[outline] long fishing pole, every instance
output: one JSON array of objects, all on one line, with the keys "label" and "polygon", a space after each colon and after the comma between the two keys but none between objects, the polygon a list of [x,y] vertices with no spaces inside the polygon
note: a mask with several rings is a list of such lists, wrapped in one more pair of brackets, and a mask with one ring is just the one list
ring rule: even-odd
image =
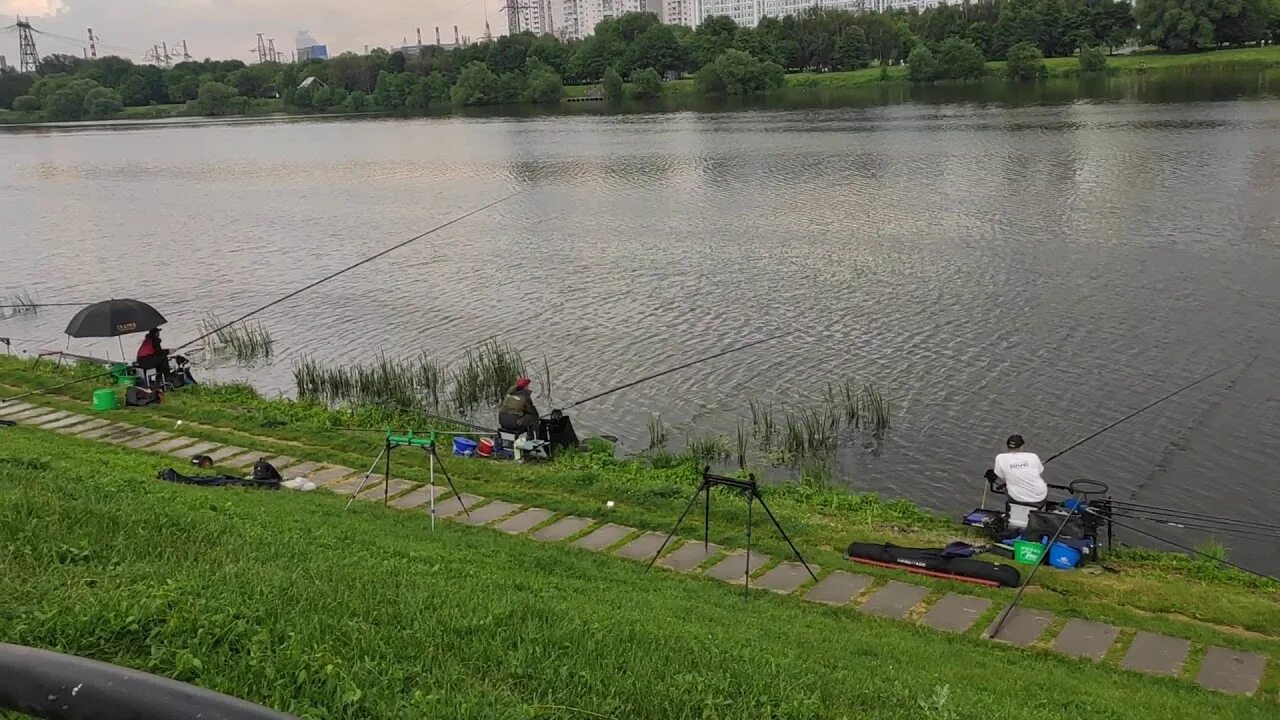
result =
[{"label": "long fishing pole", "polygon": [[1143,521],[1175,528],[1200,531],[1215,534],[1230,535],[1234,536],[1280,540],[1280,532],[1268,531],[1262,529],[1256,530],[1245,527],[1226,527],[1209,524],[1200,524],[1195,521],[1179,521],[1175,519],[1165,519],[1137,514],[1110,511],[1111,516]]},{"label": "long fishing pole", "polygon": [[21,394],[0,399],[0,402],[8,402],[21,399],[87,381],[111,375],[113,371],[107,371],[67,382],[47,387],[40,388]]},{"label": "long fishing pole", "polygon": [[1264,523],[1229,517],[1191,511],[1185,511],[1113,499],[1110,502],[1112,507],[1119,511],[1133,513],[1142,513],[1152,515],[1163,515],[1178,518],[1185,518],[1195,521],[1234,525],[1256,528],[1262,528],[1280,531],[1280,524]]},{"label": "long fishing pole", "polygon": [[1247,361],[1239,361],[1221,368],[1186,385],[1135,411],[1125,416],[1051,456],[1042,462],[1046,464],[1123,423],[1175,396],[1218,375],[1227,370],[1242,364]]},{"label": "long fishing pole", "polygon": [[217,327],[174,349],[173,353],[184,349],[231,326],[298,295],[338,276],[368,263],[490,208],[507,201],[527,191],[528,187],[522,189],[467,212],[411,238],[405,240],[323,277]]},{"label": "long fishing pole", "polygon": [[768,342],[795,334],[799,330],[794,330],[761,339],[685,363],[681,365],[658,372],[576,401],[566,406],[561,410],[567,410],[577,406],[654,379],[698,364]]},{"label": "long fishing pole", "polygon": [[[1214,560],[1252,575],[1267,579],[1280,581],[1278,578],[1246,568],[1224,558],[1219,558],[1140,529],[1133,526],[1111,520],[1115,524],[1132,531],[1137,532],[1147,537],[1167,544],[1182,550],[1207,559]],[[1087,507],[1083,510],[1106,521],[1107,517],[1093,509]]]}]

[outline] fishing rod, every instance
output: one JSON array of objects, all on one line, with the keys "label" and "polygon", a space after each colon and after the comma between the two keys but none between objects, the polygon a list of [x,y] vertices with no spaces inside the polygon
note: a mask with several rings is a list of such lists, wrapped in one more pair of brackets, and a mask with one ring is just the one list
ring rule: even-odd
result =
[{"label": "fishing rod", "polygon": [[685,363],[681,365],[658,372],[607,390],[577,401],[566,406],[561,410],[567,410],[577,406],[654,379],[698,364],[768,342],[795,334],[799,330],[794,330],[761,339]]},{"label": "fishing rod", "polygon": [[1239,361],[1221,368],[1186,385],[1133,412],[1095,432],[1044,460],[1042,464],[1046,464],[1108,431],[1167,400],[1228,370],[1244,363],[1246,361]]},{"label": "fishing rod", "polygon": [[0,402],[8,402],[21,399],[76,384],[112,375],[112,371],[104,372],[84,377],[64,383],[41,388],[17,395],[0,399]]},{"label": "fishing rod", "polygon": [[1153,515],[1162,515],[1174,518],[1184,518],[1198,522],[1209,522],[1230,525],[1237,525],[1252,528],[1259,528],[1280,531],[1280,525],[1257,522],[1234,518],[1190,511],[1184,511],[1116,500],[1111,500],[1111,504],[1116,510],[1127,513],[1143,513]]},{"label": "fishing rod", "polygon": [[[1132,531],[1182,550],[1207,559],[1214,560],[1249,574],[1266,579],[1280,581],[1278,578],[1246,568],[1224,558],[1216,557],[1203,552],[1140,529],[1134,526],[1123,523],[1111,521],[1115,524]],[[1089,507],[1085,507],[1083,510],[1106,521],[1106,516]]]},{"label": "fishing rod", "polygon": [[211,336],[229,327],[330,280],[439,231],[524,193],[529,188],[523,188],[517,191],[472,210],[434,227],[420,234],[391,246],[359,261],[336,271],[221,325],[176,348],[172,352],[179,351]]},{"label": "fishing rod", "polygon": [[1184,520],[1180,519],[1146,515],[1140,512],[1125,512],[1114,509],[1107,509],[1102,512],[1118,517],[1144,521],[1176,528],[1202,531],[1212,533],[1261,538],[1280,539],[1280,531],[1265,527],[1235,526],[1216,524],[1210,521],[1191,519]]}]

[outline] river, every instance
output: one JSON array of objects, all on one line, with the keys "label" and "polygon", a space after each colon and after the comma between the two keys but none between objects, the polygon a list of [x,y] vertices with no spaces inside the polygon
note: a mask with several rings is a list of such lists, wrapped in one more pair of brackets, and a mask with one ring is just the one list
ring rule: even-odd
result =
[{"label": "river", "polygon": [[[841,452],[834,482],[956,512],[976,506],[983,472],[1008,433],[1020,432],[1043,457],[1221,365],[1247,361],[1063,457],[1048,469],[1051,482],[1089,476],[1109,483],[1118,497],[1275,523],[1280,511],[1280,101],[1263,78],[1228,82],[1124,80],[1056,95],[1053,84],[1002,99],[988,88],[943,88],[843,105],[827,96],[723,111],[612,113],[598,107],[554,116],[116,125],[0,132],[0,295],[26,288],[45,302],[131,296],[155,302],[169,317],[168,344],[190,338],[206,310],[228,317],[517,189],[523,194],[262,314],[276,341],[277,359],[263,368],[212,370],[215,378],[247,378],[267,393],[292,392],[291,365],[304,355],[339,363],[426,350],[446,360],[493,335],[552,367],[556,404],[772,333],[795,334],[609,396],[574,413],[580,431],[615,433],[632,449],[646,445],[649,415],[659,412],[677,447],[688,434],[732,433],[750,398],[796,409],[818,401],[828,381],[872,380],[893,400],[894,427],[875,453],[852,441]],[[59,347],[71,308],[49,308],[37,316],[0,321],[0,335],[23,338],[15,348]],[[1224,538],[1236,559],[1274,557],[1274,540]],[[120,354],[115,343],[75,341],[73,350]]]}]

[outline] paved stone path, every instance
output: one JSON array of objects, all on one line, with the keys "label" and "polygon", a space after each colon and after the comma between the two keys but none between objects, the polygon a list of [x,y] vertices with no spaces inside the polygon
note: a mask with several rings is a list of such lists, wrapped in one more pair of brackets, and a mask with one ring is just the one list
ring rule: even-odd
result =
[{"label": "paved stone path", "polygon": [[[748,567],[746,551],[673,537],[657,564],[672,570],[740,585],[749,573],[754,587],[833,606],[855,605],[864,613],[906,620],[930,593],[926,587],[891,580],[875,588],[875,578],[841,569],[822,574],[818,566],[810,565],[819,580],[814,584],[802,564],[790,558],[774,565],[768,555],[752,552]],[[427,513],[433,496],[436,516],[550,543],[565,542],[582,549],[647,562],[660,548],[666,535],[577,516],[556,517],[555,511],[467,494],[453,495],[451,490],[392,478],[389,487],[390,505],[400,510]],[[288,477],[302,476],[333,493],[352,495],[359,487],[364,471],[211,442],[17,401],[0,404],[0,418],[79,438],[111,443],[180,459],[206,453],[222,468],[245,469],[264,457]],[[1268,657],[1210,645],[1195,672],[1198,685],[1234,695],[1256,693],[1266,669]],[[1139,631],[1118,665],[1126,669],[1157,675],[1178,676],[1189,656],[1192,644],[1183,639]],[[994,617],[998,611],[991,599],[951,592],[924,607],[919,623],[944,632],[964,633],[984,617]],[[1118,627],[1071,618],[1046,646],[1065,655],[1102,663],[1121,632]],[[1052,612],[1018,607],[994,640],[1025,647],[1037,644],[1056,618]],[[357,499],[381,501],[384,495],[382,476],[373,474]],[[801,596],[797,591],[811,582]],[[463,502],[471,514],[463,514]]]}]

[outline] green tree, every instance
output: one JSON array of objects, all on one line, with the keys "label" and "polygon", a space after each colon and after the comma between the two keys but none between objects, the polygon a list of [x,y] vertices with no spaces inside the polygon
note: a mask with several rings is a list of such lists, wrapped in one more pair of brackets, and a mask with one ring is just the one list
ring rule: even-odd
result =
[{"label": "green tree", "polygon": [[0,108],[10,108],[16,98],[30,94],[35,81],[31,75],[17,72],[16,70],[7,69],[0,72]]},{"label": "green tree", "polygon": [[1223,3],[1218,0],[1138,0],[1134,12],[1136,21],[1141,29],[1142,40],[1166,50],[1177,52],[1198,50],[1214,46],[1215,23],[1222,18]]},{"label": "green tree", "polygon": [[1107,58],[1106,54],[1101,47],[1083,47],[1080,52],[1079,59],[1079,67],[1082,72],[1099,72],[1105,70],[1107,63]]},{"label": "green tree", "polygon": [[342,109],[349,112],[362,112],[368,109],[368,101],[367,96],[363,91],[356,91],[350,92],[342,106]]},{"label": "green tree", "polygon": [[611,100],[618,99],[623,97],[624,87],[624,83],[623,79],[616,69],[611,66],[605,70],[602,80],[603,89],[605,98]]},{"label": "green tree", "polygon": [[329,86],[322,86],[314,91],[311,100],[311,105],[318,109],[327,109],[337,104],[334,97],[333,89]]},{"label": "green tree", "polygon": [[937,65],[939,77],[964,80],[981,78],[984,73],[985,69],[985,61],[982,53],[977,46],[968,40],[958,37],[951,37],[941,43],[937,56]]},{"label": "green tree", "polygon": [[119,86],[119,94],[124,106],[134,107],[148,105],[152,102],[151,91],[145,76],[139,72],[134,72]]},{"label": "green tree", "polygon": [[96,81],[88,79],[72,79],[60,87],[44,104],[44,108],[49,119],[65,121],[81,119],[86,113],[86,98],[91,90],[102,88]]},{"label": "green tree", "polygon": [[258,97],[263,85],[257,73],[247,67],[228,73],[225,84],[234,88],[238,94],[247,97]]},{"label": "green tree", "polygon": [[702,67],[714,61],[726,51],[732,48],[738,31],[737,23],[728,16],[711,16],[705,18],[690,37],[693,67]]},{"label": "green tree", "polygon": [[535,58],[529,58],[526,62],[527,81],[526,96],[529,101],[535,103],[559,103],[563,92],[563,82],[560,76],[547,64]]},{"label": "green tree", "polygon": [[499,94],[498,78],[484,62],[474,61],[464,67],[451,91],[451,99],[454,104],[465,105],[482,105],[496,102]]},{"label": "green tree", "polygon": [[1005,73],[1007,79],[1022,80],[1029,80],[1047,75],[1042,53],[1039,48],[1029,42],[1020,42],[1011,47],[1008,52]]},{"label": "green tree", "polygon": [[682,51],[673,31],[670,26],[659,25],[655,24],[639,35],[627,48],[622,63],[623,68],[631,72],[645,68],[654,68],[662,72],[679,70],[683,68]]},{"label": "green tree", "polygon": [[75,75],[82,66],[86,64],[86,61],[74,55],[64,54],[50,54],[39,61],[39,72],[45,74],[60,74]]},{"label": "green tree", "polygon": [[699,70],[697,74],[698,85],[704,92],[731,95],[745,95],[756,94],[782,86],[784,79],[784,70],[779,64],[768,62],[762,62],[741,50],[729,49]]},{"label": "green tree", "polygon": [[200,84],[196,100],[189,102],[188,107],[194,114],[210,116],[222,116],[235,114],[243,112],[245,108],[245,98],[238,96],[232,87],[223,83],[211,81]]},{"label": "green tree", "polygon": [[602,79],[607,69],[617,62],[617,56],[621,51],[616,40],[608,37],[589,36],[579,44],[569,62],[569,76],[579,82],[594,82]]},{"label": "green tree", "polygon": [[200,88],[200,80],[197,76],[183,72],[179,72],[175,69],[167,77],[165,82],[167,93],[171,101],[177,103],[186,102],[196,98]]},{"label": "green tree", "polygon": [[300,86],[296,88],[293,94],[292,106],[300,108],[309,108],[314,106],[314,101],[315,95],[320,85],[314,82],[304,86]]},{"label": "green tree", "polygon": [[913,82],[930,82],[938,79],[939,75],[938,63],[933,53],[924,45],[918,45],[909,55],[907,60],[908,66],[908,79]]},{"label": "green tree", "polygon": [[428,109],[434,97],[432,83],[424,76],[418,76],[413,80],[405,99],[405,107],[414,110],[423,110]]},{"label": "green tree", "polygon": [[662,88],[662,79],[657,70],[650,68],[643,68],[632,73],[631,78],[631,96],[640,99],[648,99],[660,97]]},{"label": "green tree", "polygon": [[853,70],[867,67],[870,63],[870,48],[864,30],[855,24],[844,30],[836,41],[834,49],[834,68],[842,70]]},{"label": "green tree", "polygon": [[294,65],[286,65],[279,72],[275,81],[280,93],[280,96],[286,105],[295,105],[295,96],[300,82],[298,68]]},{"label": "green tree", "polygon": [[1259,43],[1271,35],[1270,21],[1275,8],[1267,0],[1238,0],[1224,4],[1220,19],[1215,23],[1214,39],[1217,44],[1242,45],[1249,43]]},{"label": "green tree", "polygon": [[85,115],[92,119],[106,119],[118,113],[124,108],[120,95],[113,89],[101,87],[90,89],[85,95],[84,108]]},{"label": "green tree", "polygon": [[530,44],[527,51],[527,58],[536,58],[549,66],[559,75],[563,77],[569,74],[569,63],[574,51],[570,46],[549,35],[544,35],[533,40]]},{"label": "green tree", "polygon": [[41,104],[38,98],[30,95],[23,95],[15,98],[12,103],[12,110],[19,112],[31,113],[40,111]]},{"label": "green tree", "polygon": [[521,102],[527,98],[528,85],[525,75],[519,72],[507,72],[498,76],[496,103],[501,104],[509,104]]}]

